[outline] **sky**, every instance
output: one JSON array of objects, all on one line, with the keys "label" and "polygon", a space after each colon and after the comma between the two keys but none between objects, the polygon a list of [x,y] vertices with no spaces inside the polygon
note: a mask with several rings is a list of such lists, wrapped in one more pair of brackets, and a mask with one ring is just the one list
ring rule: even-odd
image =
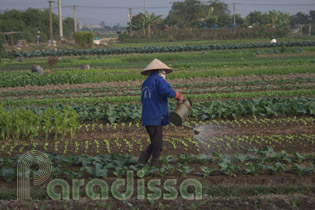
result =
[{"label": "sky", "polygon": [[[76,5],[76,10],[77,22],[81,22],[85,24],[100,24],[103,20],[107,26],[112,26],[119,24],[126,27],[129,19],[129,12],[128,8],[132,8],[132,15],[135,15],[140,12],[144,12],[145,1],[147,1],[147,9],[149,13],[153,13],[157,15],[162,15],[163,18],[166,17],[171,8],[172,3],[175,1],[185,1],[183,0],[61,0],[62,10],[62,17],[73,17],[73,5]],[[233,3],[235,3],[236,13],[244,17],[254,10],[264,12],[262,13],[272,10],[288,13],[291,15],[301,12],[308,14],[310,10],[315,10],[315,0],[236,0],[220,0],[228,4],[230,11],[233,12]],[[0,13],[10,9],[25,10],[29,7],[42,9],[49,8],[48,0],[0,0]],[[58,14],[58,0],[54,0],[52,7],[54,13]],[[209,2],[206,0],[202,0],[202,2]]]}]

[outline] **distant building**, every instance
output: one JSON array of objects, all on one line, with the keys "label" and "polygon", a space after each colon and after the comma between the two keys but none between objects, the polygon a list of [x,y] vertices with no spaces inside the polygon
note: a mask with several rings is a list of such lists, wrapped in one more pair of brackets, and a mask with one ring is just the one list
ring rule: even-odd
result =
[{"label": "distant building", "polygon": [[92,24],[87,26],[89,27],[87,28],[94,29],[98,29],[102,28],[101,25],[97,24]]}]

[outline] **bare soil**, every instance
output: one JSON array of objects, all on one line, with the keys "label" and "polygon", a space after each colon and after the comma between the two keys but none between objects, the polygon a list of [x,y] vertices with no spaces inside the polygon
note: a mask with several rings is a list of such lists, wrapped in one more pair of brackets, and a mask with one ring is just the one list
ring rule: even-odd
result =
[{"label": "bare soil", "polygon": [[0,208],[7,209],[17,209],[22,210],[45,209],[51,210],[64,209],[83,209],[87,210],[106,209],[115,209],[120,210],[131,209],[131,206],[136,209],[142,210],[153,209],[151,210],[168,209],[191,209],[210,210],[208,209],[220,210],[224,209],[228,210],[243,209],[241,210],[264,209],[269,209],[286,210],[290,209],[303,210],[311,210],[315,209],[315,195],[309,195],[298,194],[288,195],[281,195],[267,194],[269,195],[255,196],[229,197],[207,197],[200,200],[187,200],[180,198],[173,200],[165,200],[161,199],[151,203],[148,199],[140,200],[134,197],[129,199],[125,202],[111,198],[104,200],[93,200],[86,198],[82,198],[78,200],[73,200],[65,201],[39,200],[25,201],[13,200],[9,201],[5,200],[0,201]]},{"label": "bare soil", "polygon": [[[163,130],[164,140],[162,155],[193,154],[198,154],[202,153],[209,154],[213,152],[223,152],[229,154],[238,153],[242,153],[249,148],[261,148],[265,146],[272,145],[276,151],[284,150],[293,152],[297,151],[300,153],[311,153],[315,152],[314,142],[315,140],[315,121],[312,117],[304,122],[303,120],[298,123],[296,121],[288,122],[277,121],[269,126],[265,124],[241,125],[239,126],[232,121],[228,120],[222,120],[217,126],[210,121],[196,125],[202,131],[199,135],[195,135],[192,130],[182,126],[178,127],[173,125],[165,126]],[[108,154],[116,151],[120,153],[131,153],[136,156],[149,145],[150,140],[148,135],[144,128],[140,125],[133,124],[129,125],[118,124],[114,126],[107,126],[101,122],[86,122],[76,133],[72,140],[67,135],[62,141],[61,137],[54,141],[54,136],[50,136],[45,147],[46,141],[38,139],[31,143],[24,141],[9,140],[0,147],[0,156],[5,157],[20,154],[33,148],[46,152],[67,155],[76,155],[86,153],[93,156],[99,154]],[[243,136],[252,137],[255,141],[237,142],[238,138]],[[278,135],[283,137],[273,137],[275,141],[262,141],[261,138],[266,138],[273,135]],[[107,144],[105,140],[109,141],[109,148]],[[233,143],[229,139],[234,139]]]}]

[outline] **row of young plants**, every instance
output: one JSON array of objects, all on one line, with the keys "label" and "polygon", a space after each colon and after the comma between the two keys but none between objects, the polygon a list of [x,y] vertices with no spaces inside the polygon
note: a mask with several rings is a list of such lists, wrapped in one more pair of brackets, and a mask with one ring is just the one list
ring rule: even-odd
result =
[{"label": "row of young plants", "polygon": [[[39,91],[32,91],[38,94],[34,95],[26,95],[17,97],[13,96],[2,98],[8,100],[24,100],[26,96],[33,99],[71,98],[80,97],[80,98],[89,97],[96,97],[119,96],[137,96],[141,95],[141,91],[138,87],[134,89],[130,88],[97,88],[98,90],[97,92],[95,87],[93,91],[86,92],[87,89],[78,89],[79,91],[75,93],[72,89],[68,89],[73,93],[54,93],[57,92],[63,92],[59,90],[55,91],[47,91],[51,94],[44,94]],[[269,91],[275,91],[275,92],[284,90],[288,91],[297,90],[310,89],[314,87],[314,83],[303,83],[301,84],[289,84],[281,85],[283,84],[267,85],[245,86],[236,86],[224,87],[224,86],[220,88],[216,87],[208,88],[203,88],[203,89],[195,87],[196,88],[185,88],[185,90],[178,89],[183,95],[190,94],[216,94],[214,97],[218,96],[218,94],[223,93],[235,93],[236,91],[241,92],[246,92]],[[20,92],[14,92],[16,96]],[[80,93],[81,90],[84,93]]]},{"label": "row of young plants", "polygon": [[[58,62],[55,66],[55,69],[70,68],[79,68],[84,64],[88,64],[93,68],[119,69],[126,68],[138,68],[145,65],[155,58],[159,59],[175,68],[177,67],[177,64],[191,63],[203,63],[205,62],[213,68],[222,66],[219,63],[228,62],[238,62],[238,66],[243,64],[238,61],[250,61],[249,65],[254,66],[261,65],[261,60],[271,62],[280,65],[285,65],[289,59],[285,57],[257,57],[256,54],[260,54],[266,52],[262,49],[257,50],[237,50],[225,51],[223,50],[214,52],[210,51],[198,52],[189,52],[157,54],[153,55],[149,54],[138,56],[140,55],[116,56],[118,55],[104,56],[89,56],[73,57],[69,58],[65,57],[59,57]],[[50,68],[46,58],[42,59],[26,59],[20,58],[15,61],[7,61],[0,64],[0,68],[3,70],[15,70],[30,69],[34,63],[41,65],[42,68],[46,69]],[[282,48],[270,50],[268,51],[278,51],[282,53],[289,51],[289,53],[293,53],[294,57],[290,57],[290,63],[294,63],[295,60],[300,63],[304,60],[311,59],[311,55],[297,55],[298,52],[307,50],[309,52],[315,51],[315,47],[304,47],[303,49],[295,48],[290,48],[290,51]]]},{"label": "row of young plants", "polygon": [[[183,151],[179,154],[187,153],[192,154],[198,154],[203,153],[208,154],[212,151],[217,151],[227,153],[237,153],[253,147],[260,148],[266,146],[270,146],[274,147],[278,150],[285,150],[289,148],[294,151],[301,151],[309,153],[314,153],[313,147],[314,149],[315,134],[292,134],[284,135],[280,134],[262,135],[243,135],[205,136],[204,133],[200,136],[190,137],[168,137],[164,139],[165,143],[164,150],[167,148],[168,153],[174,154],[178,150]],[[75,138],[71,140],[63,140],[59,139],[54,141],[43,141],[39,139],[31,142],[26,141],[22,142],[15,141],[10,143],[5,143],[1,145],[0,152],[2,155],[10,157],[15,154],[20,154],[32,150],[40,150],[49,153],[67,155],[86,154],[97,155],[106,153],[110,154],[114,152],[134,154],[139,153],[145,148],[144,144],[150,144],[150,140],[148,137],[146,140],[139,137],[132,137],[133,133],[129,130],[126,131],[120,127],[114,130],[118,132],[122,129],[121,132],[129,132],[125,137],[121,137],[113,138],[109,135],[103,139],[93,135],[95,130],[101,129],[101,124],[97,124],[98,127],[89,128],[84,126],[85,127],[80,129],[92,129],[85,132],[85,135],[89,135],[88,139],[79,139]],[[105,130],[103,126],[104,135],[109,129]],[[172,125],[166,129],[168,130],[172,129]],[[139,131],[139,126],[137,130]]]},{"label": "row of young plants", "polygon": [[[214,44],[212,45],[223,44],[237,44],[241,43],[243,44],[256,43],[260,43],[267,42],[270,40],[262,39],[242,39],[224,40],[220,40],[208,39],[206,40],[176,40],[168,42],[162,41],[155,41],[151,40],[150,42],[145,41],[143,42],[135,42],[129,43],[119,42],[111,43],[111,46],[114,47],[120,48],[127,47],[142,47],[150,45],[151,46],[158,46],[187,45],[206,45]],[[312,41],[312,39],[308,37],[303,37],[302,39],[297,37],[284,37],[286,38],[282,38],[276,39],[281,42],[304,41]]]},{"label": "row of young plants", "polygon": [[[275,122],[272,126],[260,123],[268,120],[268,118],[261,118],[247,131],[247,126],[242,127],[242,132],[236,129],[240,122],[244,122],[245,119],[229,121],[220,121],[212,120],[211,123],[204,126],[205,121],[191,121],[187,123],[194,127],[197,125],[203,131],[202,135],[191,137],[184,137],[168,136],[165,140],[168,150],[172,149],[175,151],[180,148],[183,151],[188,151],[192,153],[207,153],[210,151],[237,151],[245,149],[249,146],[254,147],[261,147],[266,145],[270,145],[275,147],[279,150],[293,147],[294,151],[315,152],[312,149],[315,142],[315,135],[309,130],[302,133],[294,134],[286,134],[292,128],[302,130],[306,128],[312,129],[314,121],[311,117],[297,119],[293,118],[280,118],[281,120]],[[31,144],[27,141],[24,143],[19,142],[5,143],[0,147],[0,153],[4,153],[10,156],[16,153],[22,153],[31,149],[41,149],[48,153],[65,154],[74,154],[87,153],[100,154],[106,152],[110,154],[112,151],[134,153],[143,151],[145,143],[150,144],[149,138],[145,139],[141,137],[133,137],[140,131],[141,125],[139,122],[135,123],[121,123],[107,124],[93,122],[88,124],[81,124],[76,130],[81,134],[75,137],[71,140],[65,141],[59,138],[53,142],[49,141],[42,142],[36,140],[45,138],[43,136],[39,137]],[[176,128],[172,125],[164,128],[165,132],[169,132],[178,129],[180,133],[182,128]],[[115,138],[109,134],[113,132],[118,133],[124,133],[126,135]],[[273,131],[273,129],[282,129],[283,133],[277,134],[277,132],[269,135],[268,131]],[[210,134],[206,133],[210,130],[217,129],[219,133]],[[88,138],[84,139],[80,138],[82,134]],[[267,129],[265,134],[260,129]],[[220,136],[220,132],[227,133]],[[246,135],[250,131],[252,135]],[[99,133],[104,136],[101,139]],[[240,132],[239,135],[234,134]]]},{"label": "row of young plants", "polygon": [[[258,98],[235,100],[217,100],[205,102],[194,102],[190,115],[197,120],[204,120],[216,118],[235,118],[238,116],[267,116],[290,115],[307,115],[314,116],[315,112],[315,99],[313,98],[298,97],[290,98],[280,98],[275,97],[271,98]],[[112,104],[95,102],[95,104],[77,103],[68,103],[78,114],[81,121],[90,120],[104,120],[111,123],[117,122],[140,121],[141,117],[141,104],[131,103]],[[39,114],[44,111],[48,107],[27,106],[27,109],[32,110],[35,114]],[[49,105],[52,105],[59,110],[65,109],[63,108],[68,105],[54,103],[53,102]],[[176,104],[172,102],[170,104],[170,110],[174,109]],[[22,107],[26,107],[24,103]]]},{"label": "row of young plants", "polygon": [[[256,86],[263,86],[263,88],[268,89],[270,85],[273,86],[277,86],[281,89],[286,88],[306,88],[310,84],[315,82],[315,78],[311,77],[308,73],[304,75],[306,76],[300,75],[295,78],[284,78],[274,77],[267,80],[259,80],[255,79],[248,81],[247,80],[241,81],[236,81],[198,82],[189,82],[182,84],[172,84],[172,88],[176,89],[180,88],[189,90],[194,89],[198,89],[202,90],[210,87],[214,87],[223,88],[229,91],[233,91],[237,87],[251,90],[256,88]],[[105,94],[118,96],[121,95],[131,95],[139,95],[140,91],[138,86],[123,86],[118,88],[107,85],[103,87],[76,88],[43,90],[28,90],[6,91],[0,92],[0,96],[7,97],[30,96],[41,96],[45,98],[50,95],[62,95],[66,97],[74,94],[82,97],[87,95],[93,97],[102,94],[107,95]]]},{"label": "row of young plants", "polygon": [[249,147],[254,147],[271,146],[276,147],[279,149],[283,149],[291,147],[295,148],[297,150],[301,150],[309,152],[313,152],[312,148],[314,147],[315,141],[315,134],[290,134],[286,135],[280,134],[272,134],[270,135],[239,135],[231,136],[227,135],[220,137],[216,136],[203,138],[197,136],[199,144],[200,142],[199,149],[201,152],[209,150],[222,151],[236,151],[245,149]]},{"label": "row of young plants", "polygon": [[[71,70],[57,71],[51,74],[45,75],[36,74],[29,72],[0,72],[0,87],[14,87],[30,85],[44,86],[50,84],[56,85],[59,84],[77,84],[116,81],[123,81],[144,80],[145,76],[141,75],[139,70],[91,70],[87,71],[83,70]],[[171,74],[169,74],[168,79],[186,79],[216,77],[230,76],[263,75],[273,75],[278,74],[282,75],[302,73],[315,73],[314,65],[291,65],[289,66],[263,66],[254,68],[230,69],[211,69],[207,68],[203,70],[198,69],[192,70],[176,70]]]},{"label": "row of young plants", "polygon": [[[94,104],[101,103],[117,103],[136,102],[140,102],[140,94],[136,96],[115,96],[93,97],[74,97],[66,98],[64,97],[60,98],[56,98],[53,96],[47,96],[47,98],[41,99],[42,98],[28,99],[23,99],[13,100],[15,99],[1,100],[0,105],[6,106],[39,105],[49,105],[55,103],[67,104],[76,103],[90,103]],[[300,90],[276,91],[268,91],[246,92],[217,93],[195,94],[185,94],[185,97],[189,98],[195,101],[206,101],[220,99],[232,99],[247,98],[270,97],[287,97],[310,96],[315,96],[315,89],[302,89]],[[310,107],[311,112],[313,107]]]},{"label": "row of young plants", "polygon": [[[176,63],[181,63],[186,61],[194,63],[195,62],[213,61],[223,59],[235,60],[236,61],[243,57],[247,58],[256,56],[254,53],[240,53],[232,52],[228,53],[225,51],[220,51],[214,54],[210,53],[189,52],[183,53],[173,53],[153,55],[147,54],[139,56],[140,55],[134,55],[120,56],[116,55],[106,56],[91,56],[69,57],[58,57],[58,62],[54,68],[77,68],[84,64],[89,64],[92,68],[101,67],[105,67],[108,69],[135,68],[145,65],[156,57],[161,60],[165,62],[171,62],[176,61]],[[1,64],[1,68],[4,70],[15,70],[30,69],[33,64],[36,63],[40,65],[46,70],[49,66],[47,62],[47,58],[41,59],[24,59],[20,58],[14,61],[8,61]]]},{"label": "row of young plants", "polygon": [[198,69],[220,68],[236,68],[255,67],[276,66],[297,65],[310,65],[314,64],[313,56],[309,55],[311,56],[305,55],[307,56],[291,58],[286,57],[274,58],[263,57],[255,59],[251,59],[241,58],[237,61],[226,60],[218,61],[205,62],[191,63],[188,62],[175,64],[174,67],[177,69],[193,70]]},{"label": "row of young plants", "polygon": [[193,45],[171,46],[164,46],[160,47],[156,46],[143,47],[135,48],[137,47],[127,48],[106,48],[74,50],[63,49],[61,50],[43,50],[31,52],[21,52],[13,51],[7,54],[10,57],[22,57],[26,58],[33,57],[58,56],[67,56],[90,55],[104,55],[121,54],[144,53],[155,53],[178,52],[193,51],[216,50],[223,50],[240,49],[263,48],[279,47],[283,46],[288,47],[315,46],[315,41],[301,41],[299,42],[280,42],[272,44],[270,43],[263,43],[241,44],[214,45]]},{"label": "row of young plants", "polygon": [[[231,121],[223,120],[211,120],[211,125],[224,126],[224,127],[235,128],[239,127],[242,128],[259,128],[274,127],[280,125],[284,127],[289,125],[294,126],[302,126],[315,123],[315,119],[312,117],[307,117],[309,116],[304,117],[290,116],[291,117],[279,118],[258,118],[242,119],[244,118],[236,119]],[[197,122],[200,123],[202,122]]]},{"label": "row of young plants", "polygon": [[53,134],[55,139],[59,138],[61,135],[62,139],[69,134],[71,139],[80,125],[78,119],[79,116],[76,111],[67,106],[66,106],[61,110],[59,111],[55,108],[48,108],[44,111],[39,114],[35,114],[30,110],[25,109],[27,108],[5,110],[0,106],[0,139],[4,140],[11,139],[18,140],[27,139],[32,140],[39,136],[44,135],[46,140],[48,139],[49,135]]},{"label": "row of young plants", "polygon": [[[272,147],[265,147],[258,150],[257,149],[249,150],[251,154],[238,154],[232,156],[220,153],[214,153],[210,156],[203,154],[197,156],[180,154],[175,157],[171,155],[162,157],[161,160],[162,166],[158,167],[152,167],[137,163],[137,158],[129,154],[121,155],[115,152],[110,154],[98,155],[93,157],[86,154],[82,154],[78,156],[70,155],[72,156],[53,155],[47,154],[53,165],[53,170],[51,178],[60,178],[64,177],[73,178],[91,177],[96,178],[114,177],[121,178],[126,177],[127,170],[132,170],[136,172],[140,170],[144,171],[144,177],[157,176],[163,177],[169,175],[179,174],[184,178],[188,176],[201,176],[206,177],[224,174],[232,177],[243,174],[256,175],[268,172],[272,174],[292,173],[292,169],[296,175],[302,175],[315,173],[315,163],[313,158],[313,167],[311,161],[306,161],[307,156],[297,152],[289,153],[283,150],[279,152],[274,151]],[[18,156],[11,158],[0,158],[0,179],[7,181],[11,181],[17,178],[16,173]],[[69,169],[69,167],[76,168],[77,170]]]},{"label": "row of young plants", "polygon": [[[196,40],[176,40],[168,42],[157,40],[156,41],[150,40],[139,42],[126,43],[120,42],[111,43],[112,48],[113,47],[121,47],[119,48],[128,47],[142,47],[150,45],[151,46],[157,46],[188,45],[207,45],[214,44],[212,45],[231,44],[240,44],[261,43],[268,42],[271,40],[262,39],[256,38],[258,39],[243,39],[217,40],[213,39],[201,40],[200,39]],[[304,36],[306,37],[288,37],[278,38],[277,40],[281,42],[285,42],[306,41],[312,41],[311,37]]]}]

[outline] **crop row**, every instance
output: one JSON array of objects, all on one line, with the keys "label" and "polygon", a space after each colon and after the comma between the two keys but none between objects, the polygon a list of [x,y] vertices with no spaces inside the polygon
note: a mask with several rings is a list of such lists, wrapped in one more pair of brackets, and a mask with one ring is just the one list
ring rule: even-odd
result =
[{"label": "crop row", "polygon": [[193,51],[216,50],[224,50],[239,49],[262,48],[278,47],[282,46],[286,47],[307,46],[315,46],[315,41],[301,41],[299,42],[279,42],[275,44],[265,43],[241,44],[216,45],[193,45],[171,46],[156,47],[122,48],[102,48],[94,49],[72,50],[65,49],[54,51],[56,50],[43,50],[31,52],[18,52],[14,51],[8,54],[11,57],[26,57],[24,58],[33,57],[58,56],[68,56],[91,55],[104,55],[121,54],[144,53],[154,53],[177,52]]},{"label": "crop row", "polygon": [[[312,117],[304,117],[298,118],[295,116],[291,116],[293,117],[279,118],[261,118],[257,119],[257,118],[246,119],[240,118],[242,119],[236,119],[231,121],[221,120],[211,120],[211,124],[210,125],[222,126],[232,128],[240,127],[241,128],[259,128],[274,127],[279,125],[280,123],[283,127],[287,126],[292,125],[296,127],[303,126],[310,124],[314,124],[315,123],[315,119]],[[201,123],[203,122],[199,122],[197,123]]]},{"label": "crop row", "polygon": [[[256,89],[260,86],[263,86],[262,89],[268,89],[270,85],[277,87],[280,89],[291,89],[304,88],[309,87],[310,83],[314,83],[315,79],[306,75],[305,77],[299,76],[301,77],[286,79],[276,79],[274,78],[270,80],[256,80],[254,79],[250,81],[234,81],[204,82],[188,82],[184,84],[173,84],[172,87],[174,89],[181,88],[191,90],[197,89],[202,90],[206,88],[213,87],[223,88],[228,91],[232,91],[239,87],[245,90],[252,90]],[[140,91],[138,86],[129,86],[121,87],[103,86],[105,87],[77,88],[61,89],[43,90],[33,90],[11,91],[0,92],[0,96],[8,96],[12,97],[16,96],[36,96],[40,95],[44,98],[49,95],[62,95],[65,97],[70,96],[73,94],[78,95],[82,97],[87,95],[91,97],[99,96],[114,95],[118,96],[121,95],[139,95]]]},{"label": "crop row", "polygon": [[[256,57],[257,51],[248,50],[244,51],[237,50],[223,51],[225,50],[213,52],[209,51],[199,52],[169,53],[151,55],[151,54],[140,55],[117,56],[118,55],[106,56],[82,56],[77,58],[73,57],[69,58],[65,57],[58,57],[59,62],[54,67],[58,69],[67,68],[79,68],[84,64],[89,64],[93,68],[117,69],[130,68],[138,68],[145,65],[155,58],[157,58],[161,60],[174,68],[181,67],[183,64],[190,63],[190,66],[194,66],[195,63],[198,67],[202,63],[212,68],[224,67],[225,66],[233,67],[232,63],[239,67],[244,66],[272,65],[304,64],[311,62],[312,58],[312,54],[308,55],[296,55],[293,57]],[[30,69],[34,63],[41,65],[42,68],[47,69],[49,68],[47,58],[37,59],[24,59],[20,58],[15,61],[8,61],[0,64],[0,68],[3,70],[15,70]],[[313,47],[307,50],[314,51]]]},{"label": "crop row", "polygon": [[[190,94],[217,94],[213,96],[218,98],[218,94],[223,93],[233,93],[237,91],[245,93],[245,92],[260,91],[274,91],[274,92],[286,90],[286,91],[309,89],[314,87],[314,83],[305,83],[301,84],[287,84],[283,85],[281,84],[272,86],[270,85],[246,86],[242,86],[220,87],[222,88],[208,86],[212,88],[186,88],[183,90],[179,90],[183,95]],[[97,92],[93,92],[91,91],[83,93],[80,93],[81,89],[77,92],[71,91],[73,93],[71,94],[64,93],[42,94],[39,90],[37,95],[27,95],[28,98],[37,99],[70,98],[96,97],[119,96],[137,96],[141,95],[139,87],[135,89],[127,88],[129,89],[123,88],[110,88],[113,90],[106,90],[106,88],[97,88],[100,90]],[[11,96],[3,99],[12,100],[24,100],[26,96],[14,97]],[[19,94],[16,91],[15,94]],[[84,90],[81,91],[84,92]]]},{"label": "crop row", "polygon": [[[30,85],[34,85],[41,86],[49,84],[74,84],[91,83],[107,81],[122,81],[143,80],[145,79],[138,70],[91,70],[87,71],[81,70],[69,70],[67,71],[57,71],[48,75],[45,74],[41,75],[28,72],[0,72],[0,87],[14,87]],[[211,77],[250,75],[270,75],[279,74],[283,75],[298,73],[315,73],[315,69],[313,65],[289,65],[291,66],[286,66],[274,67],[276,66],[267,67],[235,69],[217,69],[195,70],[176,70],[168,76],[168,79],[176,79],[174,78],[188,79],[204,77],[206,78]]]},{"label": "crop row", "polygon": [[[67,104],[76,103],[90,103],[94,104],[101,103],[117,103],[136,102],[140,102],[140,95],[136,96],[116,96],[94,97],[83,97],[58,98],[50,97],[42,99],[34,99],[4,100],[0,102],[0,105],[6,106],[37,105],[47,105],[55,103]],[[185,94],[184,97],[189,98],[195,101],[205,101],[219,99],[232,99],[247,98],[270,97],[276,97],[283,96],[287,97],[306,96],[315,96],[315,89],[308,89],[306,90],[302,89],[300,90],[276,91],[245,92],[220,93],[195,94]]]},{"label": "crop row", "polygon": [[74,110],[69,107],[64,107],[60,113],[56,108],[49,108],[44,111],[39,115],[34,114],[33,112],[24,108],[20,110],[16,109],[10,110],[5,110],[0,107],[0,139],[16,139],[14,140],[28,139],[32,140],[37,137],[41,135],[45,135],[47,141],[49,135],[55,134],[55,140],[61,135],[63,139],[69,132],[71,139],[74,134],[76,130],[79,126],[78,118],[78,114]]},{"label": "crop row", "polygon": [[[307,115],[314,116],[315,112],[315,98],[294,97],[296,98],[263,98],[235,100],[229,100],[223,101],[217,100],[206,102],[195,102],[190,115],[197,120],[206,120],[220,117],[227,118],[235,118],[238,116],[245,116],[249,115],[256,116],[276,116],[284,114],[285,115]],[[141,104],[126,103],[116,104],[101,103],[97,102],[94,104],[86,104],[82,103],[78,104],[72,103],[68,104],[79,114],[80,121],[91,120],[104,120],[112,123],[117,122],[134,121],[140,121],[141,117]],[[27,108],[38,114],[48,108],[44,107],[28,106]],[[65,105],[61,104],[52,103],[53,106],[62,111]],[[174,109],[176,103],[170,103],[170,110]]]},{"label": "crop row", "polygon": [[[219,153],[213,153],[212,157],[203,154],[196,156],[190,155],[166,156],[161,158],[162,167],[153,167],[137,164],[136,158],[131,155],[120,155],[116,152],[109,155],[100,155],[92,157],[88,155],[84,154],[77,156],[69,156],[53,155],[47,154],[53,166],[52,178],[60,178],[65,176],[75,178],[80,178],[84,177],[84,172],[87,172],[89,176],[96,178],[113,177],[121,178],[126,177],[128,169],[136,172],[140,170],[144,171],[144,178],[155,174],[161,176],[179,174],[184,177],[188,175],[200,175],[207,177],[217,174],[224,174],[230,176],[235,176],[240,173],[255,175],[267,170],[270,174],[281,174],[286,173],[288,169],[293,169],[296,174],[301,175],[315,172],[315,163],[311,166],[304,162],[306,156],[297,152],[290,155],[285,151],[275,152],[272,147],[266,147],[259,150],[252,150],[252,155],[239,155],[231,156]],[[11,181],[16,178],[16,172],[18,156],[14,158],[0,158],[0,179]],[[66,168],[70,166],[78,166],[77,170],[73,171]]]},{"label": "crop row", "polygon": [[[242,118],[234,120],[223,120],[197,121],[189,120],[186,124],[199,127],[204,132],[200,137],[202,138],[200,142],[210,147],[210,143],[220,143],[214,146],[228,145],[230,150],[232,143],[241,144],[246,142],[249,146],[253,143],[258,145],[263,144],[272,145],[284,141],[286,146],[290,144],[294,145],[299,144],[304,144],[305,142],[314,143],[315,137],[313,134],[297,134],[281,135],[283,134],[262,135],[259,129],[287,129],[288,131],[292,128],[300,129],[301,131],[306,128],[312,129],[310,126],[314,124],[314,118],[310,117],[294,117],[277,118],[273,119],[267,118]],[[134,145],[140,146],[139,152],[143,150],[141,139],[137,139],[133,137],[134,132],[136,133],[141,126],[139,122],[134,123],[132,122],[113,123],[113,124],[98,122],[94,122],[92,123],[83,123],[79,125],[75,125],[72,129],[78,133],[82,133],[90,137],[88,144],[94,143],[92,141],[94,133],[99,133],[106,134],[109,132],[125,133],[126,139],[114,139],[110,137],[111,144],[108,140],[105,141],[106,145],[106,152],[111,153],[111,147],[114,146],[121,147],[121,145],[127,146],[130,153],[137,151],[133,146]],[[164,140],[171,144],[174,150],[176,150],[176,145],[180,143],[185,151],[192,146],[200,153],[198,142],[189,137],[182,138],[168,137]],[[216,128],[223,132],[229,132],[234,131],[233,134],[239,132],[239,127],[246,134],[247,130],[245,129],[250,129],[252,135],[237,135],[229,136],[230,135],[219,136],[215,134],[208,136],[207,132],[207,128],[211,129]],[[175,129],[173,125],[164,127],[165,132],[169,132]],[[27,130],[28,126],[26,120],[22,118],[20,121],[25,122],[21,130]],[[84,143],[81,148],[85,147],[85,152],[89,151],[86,144],[80,140],[79,142]],[[44,120],[40,115],[42,123],[41,126],[45,126],[44,122],[47,124],[48,119]],[[72,138],[75,142],[81,138],[81,134]],[[77,153],[80,145],[76,143],[75,153]],[[37,135],[37,139],[41,139],[45,135]],[[57,119],[56,123],[61,124],[59,118],[55,117]],[[51,131],[55,125],[52,120],[49,124],[53,125]],[[20,140],[30,140],[21,136]],[[9,127],[15,124],[11,121],[8,127]],[[23,117],[22,113],[26,110],[21,110],[24,111],[19,115]],[[55,139],[54,143],[59,144]],[[98,147],[97,153],[99,153],[99,145]],[[307,133],[312,132],[310,129]],[[56,138],[63,137],[61,135]],[[93,141],[100,141],[96,139]],[[47,146],[45,142],[45,149]],[[24,131],[23,133],[28,133]]]},{"label": "crop row", "polygon": [[[175,40],[177,41],[166,42],[162,40],[161,41],[157,41],[151,42],[153,41],[148,42],[144,42],[124,43],[116,42],[111,44],[111,46],[116,47],[120,47],[120,48],[128,46],[129,47],[142,47],[150,45],[151,46],[158,46],[187,45],[208,45],[213,44],[211,45],[224,44],[237,44],[262,43],[267,41],[269,40],[263,39],[244,39],[224,40],[217,40],[209,39],[207,40],[189,40],[181,41]],[[284,42],[290,42],[301,41],[301,39],[299,38],[295,38],[289,37],[291,38],[279,38],[279,41]],[[313,39],[304,37],[303,40],[308,41],[313,41],[311,40]]]},{"label": "crop row", "polygon": [[199,69],[220,68],[237,68],[254,67],[265,66],[265,67],[293,65],[307,65],[314,64],[314,60],[313,57],[315,56],[303,56],[302,58],[298,57],[294,58],[288,58],[286,57],[274,59],[275,58],[267,58],[251,59],[241,58],[237,61],[229,60],[214,61],[206,62],[197,62],[193,63],[189,62],[185,62],[172,65],[177,69],[184,69],[188,70],[188,69],[192,70]]},{"label": "crop row", "polygon": [[[174,54],[167,57],[165,55],[161,56],[152,56],[152,60],[156,57],[166,63],[171,67],[176,70],[202,70],[224,68],[230,68],[234,69],[238,68],[259,67],[287,66],[294,65],[310,65],[314,64],[314,56],[308,55],[292,57],[260,58],[245,56],[238,58],[229,57],[227,54],[227,58],[222,59],[209,59],[201,54],[197,55],[193,54],[186,54],[183,56],[180,54]],[[92,69],[104,69],[109,70],[130,69],[137,69],[141,68],[151,61],[148,57],[149,56],[134,58],[125,58],[120,60],[113,58],[113,62],[105,61],[108,59],[104,59],[103,64],[97,64],[101,62],[98,60],[86,60],[83,64],[89,64]],[[17,70],[27,69],[28,72],[34,63],[28,64],[21,63],[20,65],[14,64],[0,64],[0,68],[4,70],[7,69],[19,69]],[[64,67],[64,63],[60,63],[60,65],[57,64],[56,67],[63,68],[66,70],[75,69],[75,68],[79,69],[82,65],[75,65],[71,64]],[[48,69],[47,65],[47,61],[44,63],[40,63],[44,69]],[[112,60],[111,58],[108,60]]]},{"label": "crop row", "polygon": [[209,150],[222,151],[235,151],[246,148],[251,147],[260,148],[263,146],[271,146],[283,149],[291,147],[300,148],[306,149],[310,147],[314,147],[315,141],[315,134],[293,134],[288,135],[276,134],[272,134],[270,135],[238,135],[232,136],[226,135],[221,137],[215,136],[210,136],[202,138],[197,136],[198,142],[200,143],[199,146],[201,152],[205,152]]}]

